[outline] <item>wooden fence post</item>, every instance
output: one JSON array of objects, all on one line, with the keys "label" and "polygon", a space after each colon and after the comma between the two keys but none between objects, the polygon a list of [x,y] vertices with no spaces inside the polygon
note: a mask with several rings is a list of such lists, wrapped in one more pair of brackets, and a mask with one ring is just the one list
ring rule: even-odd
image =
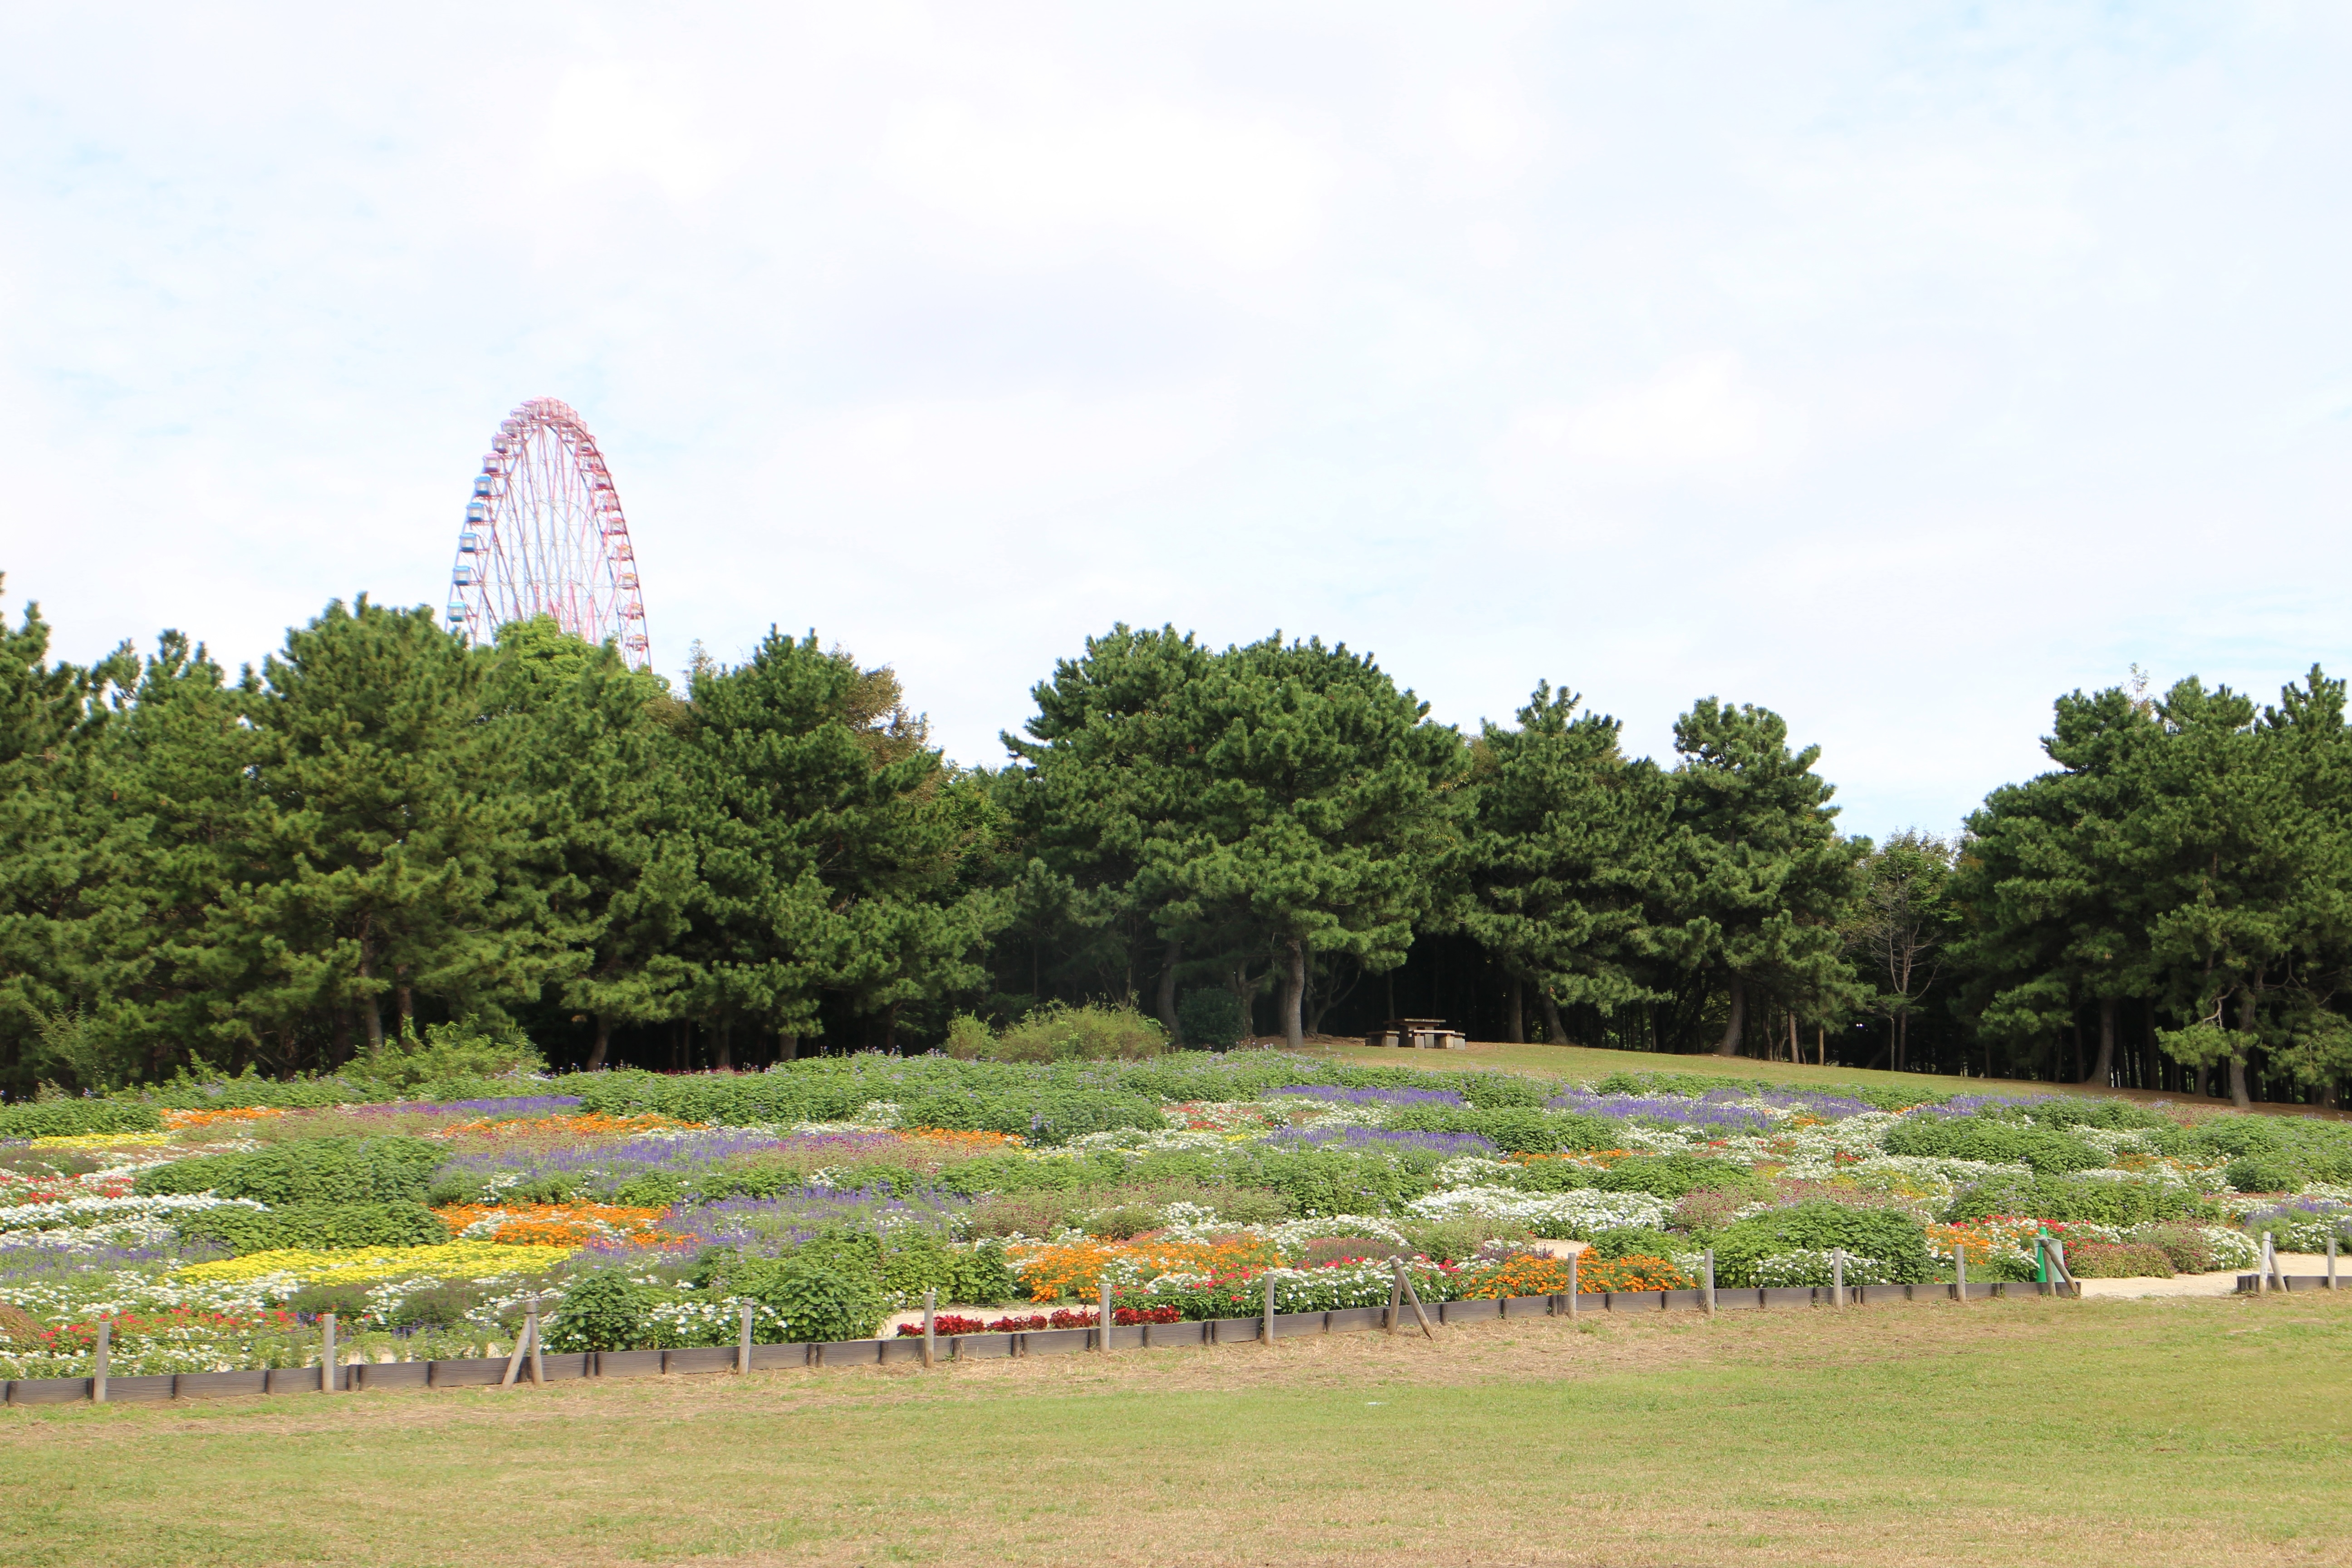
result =
[{"label": "wooden fence post", "polygon": [[[1111,1349],[1111,1337],[1114,1322],[1113,1290],[1107,1272],[1099,1285],[1099,1301],[1097,1332],[1099,1353],[1108,1354]],[[1269,1338],[1271,1331],[1269,1321]]]},{"label": "wooden fence post", "polygon": [[530,1375],[534,1387],[543,1387],[545,1383],[542,1340],[540,1323],[540,1298],[534,1294],[530,1300],[528,1328],[530,1342]]},{"label": "wooden fence post", "polygon": [[2336,1288],[2336,1267],[2338,1249],[2337,1235],[2332,1227],[2327,1235],[2326,1256],[2326,1289],[2333,1292]]},{"label": "wooden fence post", "polygon": [[1956,1241],[1954,1251],[1957,1299],[1964,1306],[1968,1300],[1968,1293],[1965,1260],[1965,1246]]},{"label": "wooden fence post", "polygon": [[926,1290],[923,1322],[922,1365],[928,1369],[934,1365],[936,1351],[935,1322],[936,1311],[936,1288]]},{"label": "wooden fence post", "polygon": [[[2264,1292],[2273,1288],[2272,1281],[2278,1276],[2273,1234],[2266,1230],[2263,1233],[2261,1257],[2258,1267],[2261,1272],[2257,1293]],[[2284,1289],[2283,1283],[2275,1288]]]},{"label": "wooden fence post", "polygon": [[1716,1277],[1713,1252],[1710,1247],[1704,1253],[1704,1303],[1706,1313],[1711,1317],[1717,1312]]},{"label": "wooden fence post", "polygon": [[746,1374],[751,1369],[750,1364],[752,1341],[753,1308],[747,1304],[741,1308],[735,1371],[738,1375]]},{"label": "wooden fence post", "polygon": [[1832,1307],[1843,1309],[1846,1304],[1843,1278],[1843,1266],[1844,1257],[1842,1247],[1832,1251],[1831,1258],[1832,1267]]},{"label": "wooden fence post", "polygon": [[101,1319],[98,1324],[94,1348],[90,1398],[93,1404],[107,1403],[110,1337],[110,1319]]},{"label": "wooden fence post", "polygon": [[1434,1340],[1433,1329],[1402,1259],[1392,1259],[1398,1280],[1427,1339]]},{"label": "wooden fence post", "polygon": [[1392,1258],[1392,1279],[1391,1295],[1384,1318],[1385,1331],[1392,1336],[1399,1332],[1402,1300],[1402,1277],[1400,1261]]},{"label": "wooden fence post", "polygon": [[[514,1385],[521,1370],[526,1355],[534,1348],[537,1333],[537,1310],[538,1298],[535,1294],[528,1298],[527,1312],[523,1327],[517,1340],[499,1386],[509,1387]],[[533,1364],[534,1383],[539,1381],[539,1369],[535,1360]]]},{"label": "wooden fence post", "polygon": [[1265,1295],[1262,1342],[1270,1348],[1274,1342],[1275,1328],[1275,1283],[1272,1272],[1270,1268],[1265,1275]]},{"label": "wooden fence post", "polygon": [[321,1314],[320,1321],[322,1335],[321,1356],[321,1393],[332,1393],[338,1390],[338,1349],[336,1342],[336,1315],[331,1311]]},{"label": "wooden fence post", "polygon": [[1579,1315],[1579,1261],[1581,1251],[1570,1251],[1567,1258],[1568,1314],[1572,1320]]}]

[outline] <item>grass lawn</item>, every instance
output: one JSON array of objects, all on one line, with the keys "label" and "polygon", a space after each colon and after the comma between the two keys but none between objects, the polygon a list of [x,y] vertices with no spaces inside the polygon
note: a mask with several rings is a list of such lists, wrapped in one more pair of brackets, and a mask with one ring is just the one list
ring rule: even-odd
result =
[{"label": "grass lawn", "polygon": [[0,1537],[11,1567],[114,1564],[1097,1563],[1970,1563],[2051,1559],[2083,1564],[2352,1563],[2352,1300],[2290,1298],[1878,1306],[1859,1310],[1526,1321],[1441,1331],[1438,1342],[1361,1334],[1257,1346],[989,1363],[554,1385],[551,1390],[287,1397],[165,1406],[0,1411]]},{"label": "grass lawn", "polygon": [[[1915,1089],[1924,1093],[2086,1094],[2146,1101],[2162,1100],[2229,1109],[2227,1098],[2199,1100],[2194,1095],[2053,1083],[1811,1066],[1744,1058],[1618,1051],[1570,1046],[1475,1042],[1461,1049],[1443,1051],[1375,1047],[1325,1040],[1308,1045],[1309,1053],[1356,1065],[1401,1066],[1437,1071],[1482,1067],[1593,1083],[1615,1072],[1682,1074],[1738,1079],[1801,1086],[1853,1083]],[[2305,1106],[2263,1103],[2254,1109],[2268,1114],[2337,1116],[2344,1114]]]}]

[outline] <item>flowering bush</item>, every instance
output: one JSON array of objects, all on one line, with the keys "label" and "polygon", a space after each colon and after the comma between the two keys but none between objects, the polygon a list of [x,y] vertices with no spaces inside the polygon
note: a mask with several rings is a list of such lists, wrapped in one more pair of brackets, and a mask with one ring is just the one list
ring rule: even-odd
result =
[{"label": "flowering bush", "polygon": [[[1048,1314],[1008,1315],[989,1320],[965,1315],[939,1313],[933,1316],[933,1332],[945,1335],[1095,1327],[1099,1321],[1099,1310],[1061,1309]],[[1141,1309],[1113,1306],[1113,1321],[1116,1327],[1182,1321],[1181,1311],[1171,1304]],[[896,1331],[898,1337],[921,1337],[924,1331],[921,1322],[901,1323]]]},{"label": "flowering bush", "polygon": [[1763,1256],[1753,1267],[1754,1283],[1766,1288],[1829,1287],[1840,1280],[1848,1285],[1895,1282],[1893,1269],[1883,1260],[1850,1253],[1844,1257],[1842,1272],[1829,1251],[1801,1248]]},{"label": "flowering bush", "polygon": [[1694,1289],[1699,1282],[1673,1259],[1647,1254],[1631,1254],[1613,1259],[1580,1259],[1578,1284],[1579,1293],[1664,1291]]},{"label": "flowering bush", "polygon": [[204,1129],[226,1123],[249,1123],[284,1117],[288,1112],[283,1109],[266,1107],[240,1107],[215,1110],[164,1110],[160,1113],[164,1129],[173,1131]]}]

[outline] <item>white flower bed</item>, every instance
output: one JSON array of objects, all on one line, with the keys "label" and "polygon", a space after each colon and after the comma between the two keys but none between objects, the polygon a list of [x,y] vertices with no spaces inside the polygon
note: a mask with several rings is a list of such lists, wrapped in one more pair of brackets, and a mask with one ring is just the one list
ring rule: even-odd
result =
[{"label": "white flower bed", "polygon": [[1662,1227],[1673,1208],[1665,1200],[1645,1193],[1622,1193],[1582,1190],[1560,1194],[1531,1194],[1497,1186],[1470,1186],[1429,1194],[1408,1204],[1405,1210],[1417,1219],[1442,1220],[1474,1216],[1499,1222],[1529,1225],[1545,1236],[1587,1238],[1601,1230],[1628,1227]]}]

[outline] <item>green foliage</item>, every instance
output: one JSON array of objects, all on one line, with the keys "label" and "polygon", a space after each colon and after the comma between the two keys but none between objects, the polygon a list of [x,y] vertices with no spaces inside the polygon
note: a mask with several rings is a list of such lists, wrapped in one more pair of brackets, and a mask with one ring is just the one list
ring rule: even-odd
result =
[{"label": "green foliage", "polygon": [[1948,1205],[1943,1218],[1954,1222],[2021,1214],[2045,1219],[2126,1226],[2154,1221],[2194,1218],[2219,1214],[2200,1194],[2184,1188],[2154,1183],[2068,1176],[2040,1176],[2032,1178],[1988,1181],[1960,1189]]},{"label": "green foliage", "polygon": [[1088,1004],[1076,1007],[1051,1002],[981,1043],[967,1029],[962,1039],[982,1058],[1010,1062],[1040,1063],[1141,1059],[1158,1056],[1167,1048],[1165,1031],[1156,1020],[1146,1018],[1130,1007]]},{"label": "green foliage", "polygon": [[653,1310],[659,1299],[657,1292],[614,1268],[576,1279],[566,1287],[562,1302],[543,1325],[548,1350],[562,1352],[635,1350],[652,1339],[654,1331]]},{"label": "green foliage", "polygon": [[271,1205],[376,1204],[421,1200],[428,1194],[433,1172],[446,1158],[446,1150],[425,1140],[386,1137],[363,1139],[337,1138],[291,1141],[247,1152],[201,1156],[173,1162],[142,1173],[134,1181],[134,1192],[146,1195],[212,1192],[220,1196],[251,1198]]},{"label": "green foliage", "polygon": [[1592,1184],[1605,1191],[1648,1193],[1674,1202],[1695,1191],[1713,1191],[1756,1202],[1769,1196],[1769,1188],[1747,1164],[1688,1154],[1678,1153],[1666,1155],[1637,1155],[1617,1162]]},{"label": "green foliage", "polygon": [[1398,1130],[1475,1133],[1489,1139],[1501,1152],[1545,1153],[1615,1148],[1622,1139],[1615,1124],[1605,1118],[1573,1112],[1552,1112],[1519,1107],[1487,1110],[1423,1104],[1404,1106],[1388,1119],[1388,1125]]},{"label": "green foliage", "polygon": [[1758,1263],[1771,1254],[1800,1249],[1824,1251],[1837,1249],[1877,1259],[1888,1267],[1895,1282],[1920,1282],[1929,1279],[1930,1263],[1923,1227],[1909,1216],[1890,1208],[1856,1209],[1818,1199],[1732,1223],[1717,1234],[1713,1242],[1718,1282],[1735,1286],[1756,1284]]},{"label": "green foliage", "polygon": [[215,1244],[238,1256],[286,1247],[330,1250],[361,1247],[434,1245],[449,1240],[449,1229],[427,1207],[414,1202],[373,1203],[298,1203],[262,1211],[227,1205],[186,1215],[177,1226],[182,1243]]},{"label": "green foliage", "polygon": [[1690,1249],[1690,1239],[1649,1227],[1621,1226],[1597,1231],[1591,1238],[1591,1257],[1598,1260],[1614,1260],[1635,1255],[1667,1258]]},{"label": "green foliage", "polygon": [[1883,1143],[1888,1153],[2029,1164],[2038,1173],[2059,1174],[2105,1167],[2111,1163],[2105,1152],[2080,1139],[2037,1127],[2019,1126],[1983,1117],[1927,1117],[1908,1118],[1890,1130]]},{"label": "green foliage", "polygon": [[1179,1026],[1183,1040],[1192,1047],[1214,1050],[1229,1049],[1249,1034],[1249,1021],[1239,998],[1225,987],[1201,987],[1185,992],[1178,1009]]},{"label": "green foliage", "polygon": [[392,1097],[408,1097],[425,1085],[454,1080],[489,1079],[542,1069],[545,1063],[529,1039],[510,1025],[494,1030],[468,1023],[428,1025],[421,1038],[412,1032],[386,1041],[383,1047],[362,1055],[340,1071],[340,1076],[354,1085]]},{"label": "green foliage", "polygon": [[2282,1154],[2252,1152],[2232,1161],[2224,1168],[2223,1176],[2231,1186],[2244,1193],[2278,1193],[2294,1191],[2302,1185],[2303,1174],[2296,1162]]},{"label": "green foliage", "polygon": [[854,1255],[813,1245],[788,1258],[749,1261],[737,1268],[726,1280],[730,1292],[751,1299],[773,1315],[793,1341],[827,1342],[869,1338],[877,1333],[887,1313],[885,1299],[870,1267],[860,1267]]},{"label": "green foliage", "polygon": [[21,1139],[159,1131],[162,1125],[160,1115],[152,1106],[96,1099],[62,1099],[0,1107],[0,1138]]}]

